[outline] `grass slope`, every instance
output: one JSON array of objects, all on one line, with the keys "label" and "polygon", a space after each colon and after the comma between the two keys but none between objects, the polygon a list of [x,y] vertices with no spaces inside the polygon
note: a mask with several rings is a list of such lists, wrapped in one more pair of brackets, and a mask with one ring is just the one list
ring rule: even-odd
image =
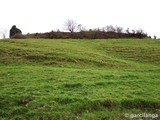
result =
[{"label": "grass slope", "polygon": [[134,114],[148,113],[153,114],[160,114],[160,46],[160,42],[155,40],[147,39],[120,39],[98,40],[69,40],[29,39],[24,40],[1,40],[0,45],[0,119],[24,119],[55,120],[62,119],[60,120],[78,119],[82,120],[86,119],[91,120],[114,120],[127,119],[133,116],[125,117],[125,113]]}]

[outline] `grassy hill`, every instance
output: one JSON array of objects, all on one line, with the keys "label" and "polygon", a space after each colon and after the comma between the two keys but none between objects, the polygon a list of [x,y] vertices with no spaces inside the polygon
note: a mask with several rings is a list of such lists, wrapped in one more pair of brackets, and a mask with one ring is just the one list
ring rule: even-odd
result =
[{"label": "grassy hill", "polygon": [[[144,113],[155,114],[160,114],[160,45],[160,41],[148,39],[128,39],[88,40],[74,40],[70,39],[66,40],[34,39],[17,40],[11,39],[13,40],[0,40],[0,110],[0,119],[24,119],[55,120],[59,119],[64,120],[72,119],[89,120],[113,120],[126,119],[134,116],[130,114],[140,114]],[[127,112],[130,116],[126,118],[125,115]]]}]

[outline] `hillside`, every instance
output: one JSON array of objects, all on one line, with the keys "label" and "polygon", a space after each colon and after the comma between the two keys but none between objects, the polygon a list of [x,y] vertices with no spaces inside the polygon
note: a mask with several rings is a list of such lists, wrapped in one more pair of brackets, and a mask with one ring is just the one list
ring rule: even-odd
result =
[{"label": "hillside", "polygon": [[30,40],[8,40],[0,41],[0,54],[1,56],[0,63],[7,64],[16,64],[45,65],[60,66],[60,65],[73,67],[82,66],[86,66],[109,68],[130,68],[139,67],[143,64],[150,65],[160,65],[160,53],[159,42],[160,41],[135,39],[135,40],[130,39],[104,40],[42,40],[44,39],[39,40],[33,39],[34,40],[28,39]]},{"label": "hillside", "polygon": [[0,84],[1,88],[0,93],[0,119],[42,119],[47,120],[65,119],[88,119],[95,120],[99,119],[108,120],[126,119],[125,113],[134,114],[148,113],[153,114],[160,114],[160,59],[160,41],[148,39],[114,39],[100,40],[96,39],[94,40],[64,39],[66,40],[56,39],[53,40],[49,39],[10,39],[8,40],[0,40]]}]

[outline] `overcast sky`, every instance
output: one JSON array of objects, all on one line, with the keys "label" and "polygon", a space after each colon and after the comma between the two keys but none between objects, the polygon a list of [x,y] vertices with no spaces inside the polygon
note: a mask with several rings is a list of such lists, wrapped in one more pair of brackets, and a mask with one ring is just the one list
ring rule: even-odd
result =
[{"label": "overcast sky", "polygon": [[0,29],[6,29],[9,31],[13,24],[17,26],[17,28],[21,29],[24,34],[28,33],[43,32],[47,32],[58,29],[63,30],[63,25],[66,19],[74,19],[77,23],[81,24],[87,28],[92,28],[103,27],[108,25],[119,26],[123,27],[125,29],[129,28],[133,29],[137,29],[141,28],[150,35],[160,37],[160,0],[0,0]]}]

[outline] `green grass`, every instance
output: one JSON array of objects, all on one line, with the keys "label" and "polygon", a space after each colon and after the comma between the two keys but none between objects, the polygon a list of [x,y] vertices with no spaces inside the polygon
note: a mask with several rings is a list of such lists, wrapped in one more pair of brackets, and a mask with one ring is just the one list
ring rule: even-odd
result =
[{"label": "green grass", "polygon": [[77,119],[82,120],[126,120],[125,113],[134,114],[140,114],[144,113],[155,114],[160,114],[160,45],[160,41],[148,39],[119,39],[97,40],[64,40],[34,39],[16,40],[0,40],[0,119],[5,120],[11,119],[16,120],[20,119],[45,120],[73,120]]}]

